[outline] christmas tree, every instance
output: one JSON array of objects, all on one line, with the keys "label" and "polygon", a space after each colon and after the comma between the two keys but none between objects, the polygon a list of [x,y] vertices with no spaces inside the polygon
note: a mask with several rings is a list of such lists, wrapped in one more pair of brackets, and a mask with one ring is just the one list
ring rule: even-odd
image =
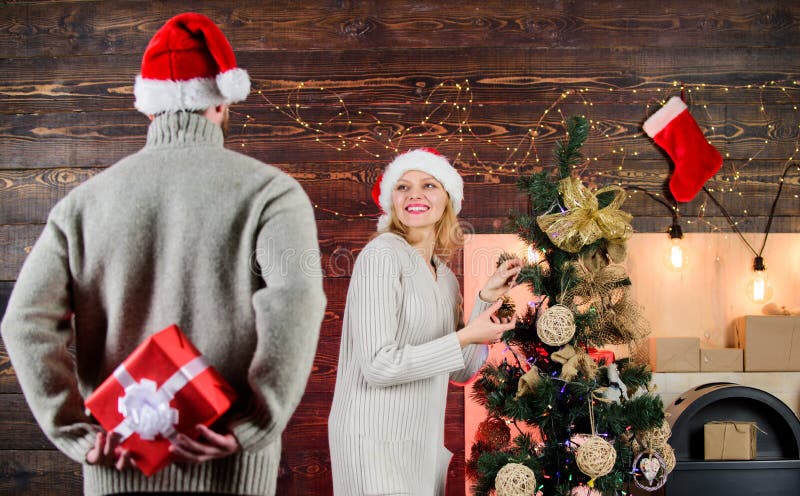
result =
[{"label": "christmas tree", "polygon": [[[670,434],[661,399],[650,390],[651,373],[640,359],[637,344],[649,334],[649,325],[630,293],[631,283],[624,265],[627,240],[632,233],[631,216],[620,208],[626,196],[624,189],[613,185],[592,192],[572,173],[584,160],[580,150],[590,131],[585,118],[569,118],[566,138],[556,144],[554,156],[557,167],[521,178],[519,185],[530,197],[530,212],[511,214],[511,227],[531,248],[529,262],[517,280],[528,285],[533,293],[542,298],[540,304],[528,305],[515,328],[502,337],[508,348],[501,364],[487,364],[473,387],[473,397],[487,409],[487,419],[480,424],[466,468],[476,495],[488,495],[493,488],[498,496],[530,496],[539,492],[546,496],[628,494],[637,487],[650,492],[662,486],[676,461],[667,440]],[[631,357],[615,360],[613,352],[597,349],[609,345],[626,345]],[[513,308],[513,302],[505,301],[504,309]]]}]

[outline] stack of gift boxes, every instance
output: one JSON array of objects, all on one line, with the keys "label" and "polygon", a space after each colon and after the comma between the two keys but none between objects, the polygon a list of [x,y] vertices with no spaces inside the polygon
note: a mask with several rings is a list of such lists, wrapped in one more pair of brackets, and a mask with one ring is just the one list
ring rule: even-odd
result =
[{"label": "stack of gift boxes", "polygon": [[[651,368],[656,372],[769,372],[800,371],[800,316],[744,316],[735,321],[736,348],[701,348],[699,338],[680,337],[668,338],[650,338],[650,354]],[[757,426],[751,422],[720,421],[706,424],[704,430],[705,458],[709,460],[744,460],[755,459]]]},{"label": "stack of gift boxes", "polygon": [[742,372],[800,371],[800,316],[744,316],[735,321],[736,348],[701,348],[700,339],[687,337],[650,338],[650,352],[651,368],[656,372]]}]

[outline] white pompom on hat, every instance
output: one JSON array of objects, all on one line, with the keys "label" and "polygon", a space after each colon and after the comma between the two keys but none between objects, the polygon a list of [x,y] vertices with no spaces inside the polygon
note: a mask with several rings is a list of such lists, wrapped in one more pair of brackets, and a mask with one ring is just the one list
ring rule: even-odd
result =
[{"label": "white pompom on hat", "polygon": [[136,78],[134,87],[135,107],[144,114],[153,115],[165,112],[201,110],[222,104],[229,104],[246,99],[250,91],[250,80],[246,71],[236,66],[236,60],[230,44],[220,29],[205,15],[194,13],[183,13],[172,18],[153,36],[144,53],[140,74]]},{"label": "white pompom on hat", "polygon": [[377,229],[382,230],[389,226],[392,207],[391,193],[396,183],[407,171],[416,170],[424,172],[430,175],[440,182],[449,195],[452,208],[457,215],[460,211],[463,198],[463,180],[457,171],[446,158],[433,148],[418,148],[399,155],[385,168],[384,172],[378,179],[372,190],[372,198],[381,209],[382,213],[378,221]]}]

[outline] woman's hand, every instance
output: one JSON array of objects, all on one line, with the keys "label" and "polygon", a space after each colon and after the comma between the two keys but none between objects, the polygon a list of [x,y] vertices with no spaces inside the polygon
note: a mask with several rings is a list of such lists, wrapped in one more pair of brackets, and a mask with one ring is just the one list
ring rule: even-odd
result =
[{"label": "woman's hand", "polygon": [[502,263],[491,276],[479,293],[480,298],[485,301],[494,301],[499,299],[512,288],[516,285],[516,279],[523,266],[523,261],[517,257],[506,260]]},{"label": "woman's hand", "polygon": [[503,333],[514,328],[516,324],[516,317],[502,319],[493,314],[502,306],[502,301],[498,300],[490,307],[475,318],[466,326],[456,333],[462,348],[470,344],[487,344],[499,341]]}]

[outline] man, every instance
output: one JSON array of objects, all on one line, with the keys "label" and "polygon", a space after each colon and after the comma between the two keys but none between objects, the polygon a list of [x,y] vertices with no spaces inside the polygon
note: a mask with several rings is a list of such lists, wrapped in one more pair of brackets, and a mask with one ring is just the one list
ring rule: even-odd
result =
[{"label": "man", "polygon": [[[2,336],[32,412],[49,439],[70,458],[83,464],[85,494],[184,492],[231,494],[274,494],[279,461],[281,434],[301,398],[311,369],[325,305],[313,208],[298,183],[279,170],[222,147],[230,103],[246,99],[251,86],[247,73],[238,67],[227,39],[209,18],[188,12],[172,19],[156,33],[145,51],[141,74],[135,82],[135,107],[152,118],[144,148],[79,186],[53,208],[43,232],[23,266],[2,323]],[[118,434],[104,432],[85,412],[83,401],[144,339],[173,323],[178,325],[205,357],[236,390],[239,398],[229,413],[209,429],[199,425],[200,438],[194,441],[180,434],[171,446],[175,462],[149,478],[134,468],[135,458],[120,446]],[[67,348],[75,342],[74,361]]]}]

